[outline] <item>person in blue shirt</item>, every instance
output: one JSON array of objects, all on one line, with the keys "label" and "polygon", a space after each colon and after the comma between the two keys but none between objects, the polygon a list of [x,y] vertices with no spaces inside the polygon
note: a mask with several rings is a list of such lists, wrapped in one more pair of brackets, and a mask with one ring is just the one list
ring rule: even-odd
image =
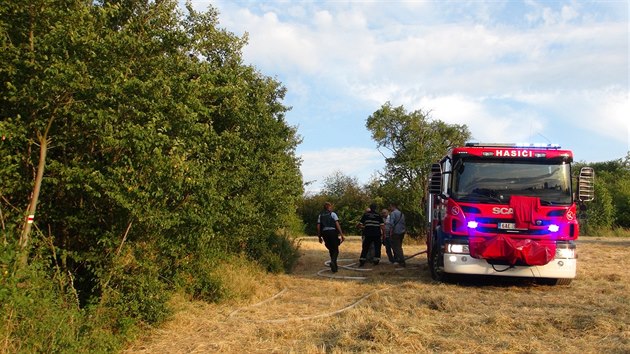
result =
[{"label": "person in blue shirt", "polygon": [[320,243],[324,243],[329,252],[331,261],[330,266],[333,273],[338,271],[337,261],[339,253],[339,246],[345,239],[341,228],[337,214],[332,211],[333,207],[330,202],[326,202],[322,211],[318,216],[317,223],[317,233]]},{"label": "person in blue shirt", "polygon": [[391,226],[390,234],[392,250],[393,250],[395,262],[404,267],[405,265],[405,259],[403,250],[402,246],[404,237],[406,231],[405,222],[405,217],[399,209],[397,203],[390,203],[390,209],[389,222]]},{"label": "person in blue shirt", "polygon": [[388,209],[382,209],[381,216],[384,220],[385,226],[385,231],[383,239],[383,244],[385,248],[388,259],[391,264],[395,263],[395,259],[393,255],[391,244],[391,236],[390,238],[391,230],[391,225],[389,222],[389,213]]}]

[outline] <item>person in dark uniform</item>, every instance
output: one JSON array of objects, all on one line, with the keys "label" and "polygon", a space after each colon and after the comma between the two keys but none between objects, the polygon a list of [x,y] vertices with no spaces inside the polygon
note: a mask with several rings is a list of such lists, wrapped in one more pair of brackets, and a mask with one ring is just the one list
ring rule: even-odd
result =
[{"label": "person in dark uniform", "polygon": [[384,236],[385,228],[384,221],[380,214],[376,210],[376,204],[370,205],[370,210],[364,213],[359,223],[361,228],[363,231],[364,238],[362,244],[362,249],[359,261],[359,266],[363,266],[365,264],[367,255],[370,247],[373,247],[374,251],[374,257],[373,262],[375,266],[380,262],[381,246],[381,240]]},{"label": "person in dark uniform", "polygon": [[[374,249],[375,248],[372,247],[368,248],[368,253],[366,256],[366,262],[373,262],[374,258]],[[362,243],[365,239],[365,235],[364,231],[363,226],[359,221],[357,225],[358,230],[361,235],[361,241]],[[365,212],[370,212],[370,207],[366,208]],[[387,224],[384,225],[387,227]]]},{"label": "person in dark uniform", "polygon": [[318,216],[317,225],[317,233],[320,243],[324,243],[329,252],[331,260],[330,266],[333,273],[338,271],[337,259],[339,254],[339,246],[345,239],[341,228],[337,214],[332,211],[332,203],[326,202],[322,211]]}]

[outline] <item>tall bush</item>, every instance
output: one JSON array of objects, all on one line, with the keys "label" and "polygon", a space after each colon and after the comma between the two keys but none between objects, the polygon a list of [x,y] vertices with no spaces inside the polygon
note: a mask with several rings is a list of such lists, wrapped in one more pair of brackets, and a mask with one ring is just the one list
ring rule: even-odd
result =
[{"label": "tall bush", "polygon": [[586,220],[581,221],[584,228],[584,234],[591,234],[596,230],[600,228],[609,228],[613,226],[615,213],[612,197],[606,185],[603,181],[595,180],[595,189],[594,189],[596,197],[595,200],[587,205]]},{"label": "tall bush", "polygon": [[[284,86],[242,62],[241,50],[247,41],[218,27],[218,11],[196,12],[189,4],[183,14],[176,1],[120,0],[87,1],[75,0],[31,0],[0,2],[0,214],[3,244],[21,257],[1,260],[3,269],[18,268],[22,273],[41,268],[40,280],[52,281],[56,272],[67,276],[57,295],[76,293],[81,312],[91,309],[117,317],[121,329],[134,321],[159,322],[167,313],[164,304],[168,290],[180,286],[210,300],[221,297],[221,288],[210,270],[234,254],[248,255],[255,261],[286,253],[283,238],[275,232],[291,219],[302,191],[299,161],[294,152],[299,141],[294,128],[285,123]],[[31,233],[24,212],[37,196],[40,202],[28,212],[35,215]],[[262,252],[249,252],[248,247],[254,243]],[[36,267],[35,255],[42,255]]]}]

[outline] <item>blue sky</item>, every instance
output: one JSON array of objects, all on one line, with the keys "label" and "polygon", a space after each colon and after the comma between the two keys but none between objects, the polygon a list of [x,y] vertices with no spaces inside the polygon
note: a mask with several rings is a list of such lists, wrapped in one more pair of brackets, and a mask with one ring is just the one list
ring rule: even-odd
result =
[{"label": "blue sky", "polygon": [[220,26],[240,35],[248,32],[249,44],[244,50],[244,59],[264,74],[278,79],[289,89],[284,103],[292,108],[285,119],[296,127],[303,140],[297,151],[303,160],[302,169],[304,180],[314,182],[306,188],[316,192],[324,178],[337,170],[365,182],[385,165],[383,159],[365,126],[366,118],[387,101],[411,110],[430,111],[433,119],[468,125],[475,140],[487,142],[553,142],[573,150],[576,160],[594,162],[622,158],[630,149],[629,54],[629,6],[627,1],[285,1],[192,1],[196,9],[205,10],[210,4],[220,10]]}]

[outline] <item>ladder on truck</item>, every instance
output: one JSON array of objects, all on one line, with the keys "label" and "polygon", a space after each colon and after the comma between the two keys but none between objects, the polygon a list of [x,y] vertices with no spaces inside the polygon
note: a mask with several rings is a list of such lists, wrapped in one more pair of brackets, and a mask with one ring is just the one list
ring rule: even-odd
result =
[{"label": "ladder on truck", "polygon": [[594,200],[595,191],[594,190],[594,186],[595,172],[593,168],[589,167],[582,167],[580,171],[578,189],[578,199],[582,202],[586,202]]}]

